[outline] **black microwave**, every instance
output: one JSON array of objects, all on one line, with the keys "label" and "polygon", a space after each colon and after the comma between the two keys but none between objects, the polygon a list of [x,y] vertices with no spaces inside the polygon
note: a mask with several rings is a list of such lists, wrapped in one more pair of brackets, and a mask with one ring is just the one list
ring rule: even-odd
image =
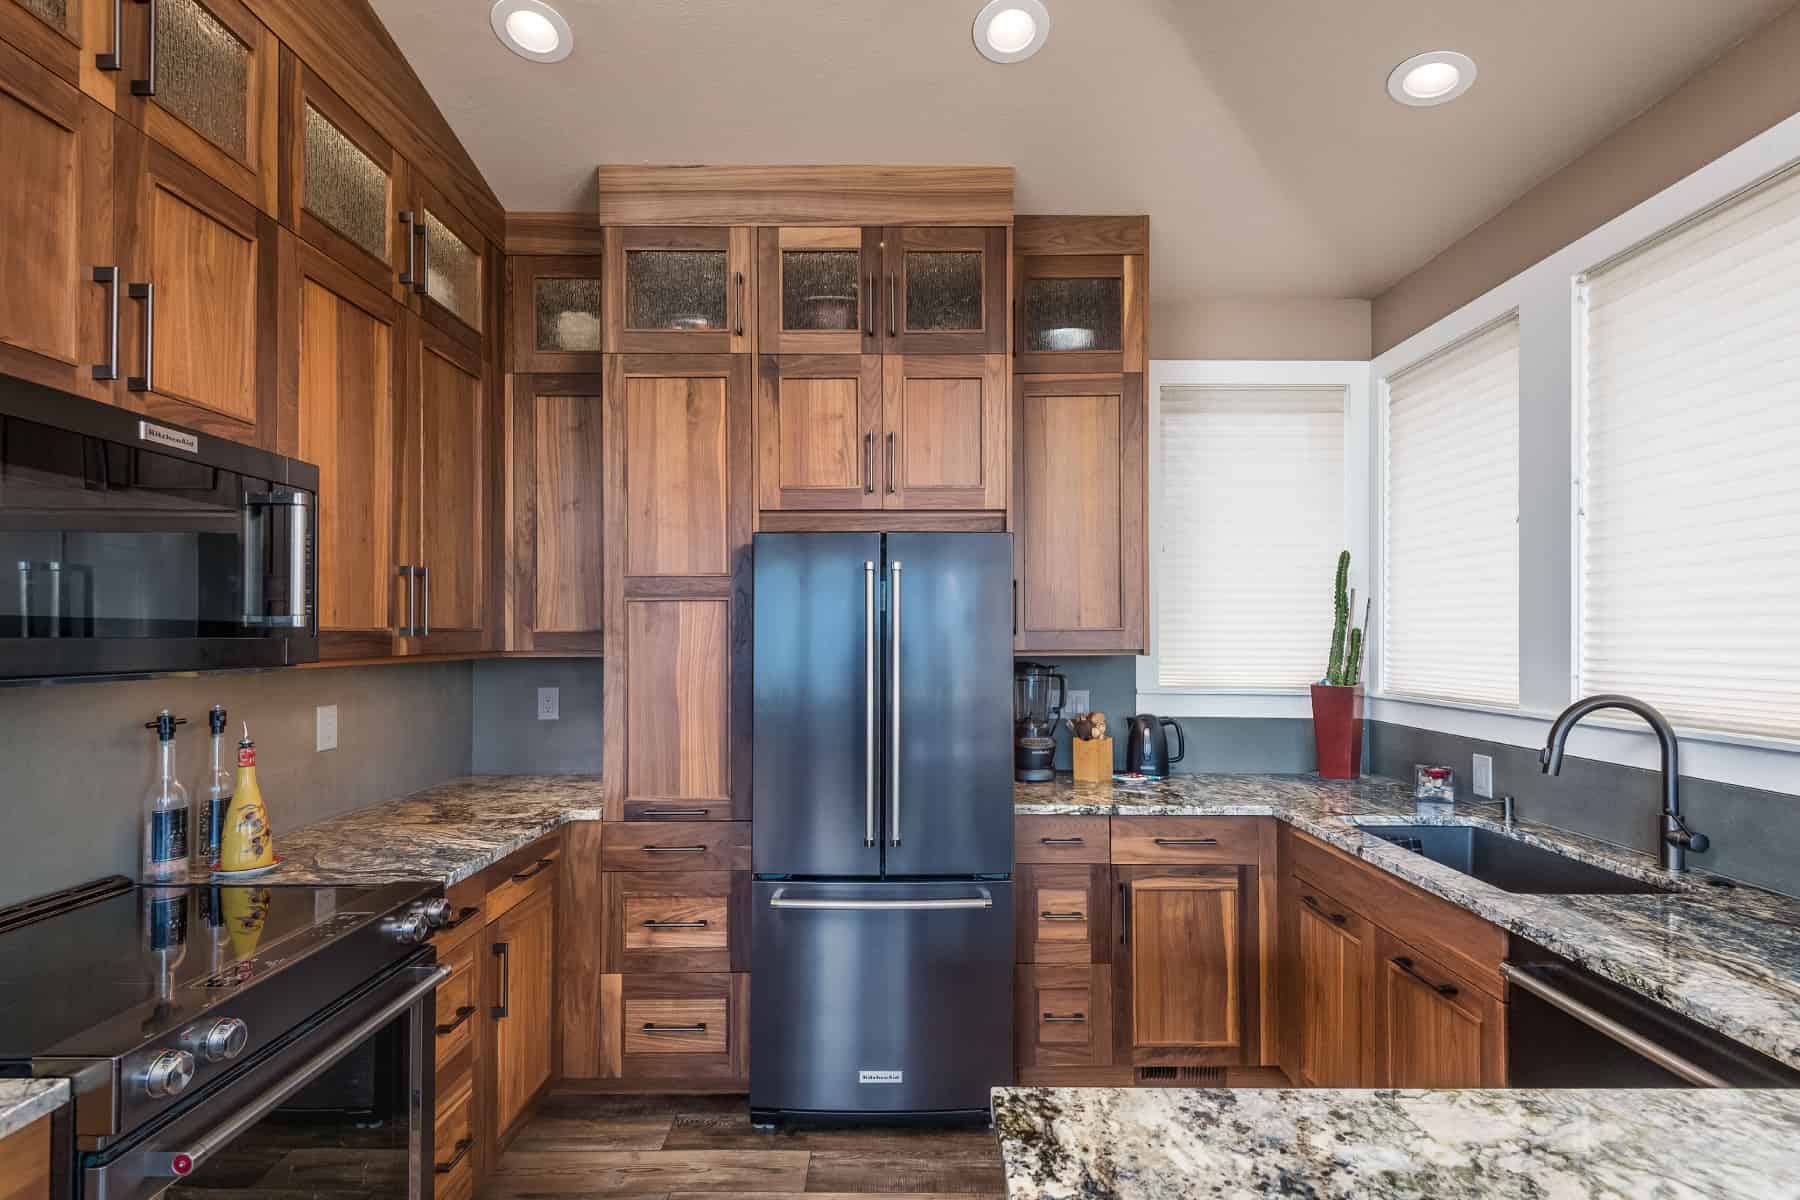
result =
[{"label": "black microwave", "polygon": [[318,471],[314,466],[20,379],[0,375],[0,681],[286,666],[317,659],[316,546]]}]

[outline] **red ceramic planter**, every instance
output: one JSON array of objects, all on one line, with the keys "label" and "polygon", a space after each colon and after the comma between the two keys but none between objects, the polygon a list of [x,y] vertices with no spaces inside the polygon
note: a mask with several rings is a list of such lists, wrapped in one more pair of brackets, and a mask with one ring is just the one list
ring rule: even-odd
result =
[{"label": "red ceramic planter", "polygon": [[1361,775],[1364,728],[1364,687],[1360,684],[1351,687],[1316,685],[1311,686],[1314,727],[1319,773],[1323,779],[1354,779]]}]

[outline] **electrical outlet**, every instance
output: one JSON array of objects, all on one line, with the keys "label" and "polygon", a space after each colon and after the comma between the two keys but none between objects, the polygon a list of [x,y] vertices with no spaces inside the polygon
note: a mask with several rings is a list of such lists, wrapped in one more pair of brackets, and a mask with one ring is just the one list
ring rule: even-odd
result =
[{"label": "electrical outlet", "polygon": [[537,701],[536,716],[539,721],[554,721],[560,719],[559,687],[539,687],[537,691]]},{"label": "electrical outlet", "polygon": [[1491,756],[1483,754],[1473,754],[1472,760],[1471,784],[1473,795],[1480,798],[1492,799],[1494,794],[1493,761]]},{"label": "electrical outlet", "polygon": [[1067,715],[1075,715],[1084,714],[1090,711],[1090,691],[1086,689],[1071,689],[1068,693],[1065,711]]},{"label": "electrical outlet", "polygon": [[334,705],[320,705],[315,708],[316,740],[316,752],[335,750],[338,746],[338,707]]}]

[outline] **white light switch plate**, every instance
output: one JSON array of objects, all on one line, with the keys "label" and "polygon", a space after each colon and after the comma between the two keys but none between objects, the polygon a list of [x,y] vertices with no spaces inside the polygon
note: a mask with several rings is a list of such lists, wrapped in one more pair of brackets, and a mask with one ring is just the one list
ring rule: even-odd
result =
[{"label": "white light switch plate", "polygon": [[1068,695],[1065,710],[1067,715],[1077,715],[1086,713],[1090,711],[1090,691],[1086,689],[1070,689]]},{"label": "white light switch plate", "polygon": [[1472,760],[1471,786],[1475,797],[1491,799],[1494,794],[1493,771],[1493,761],[1491,756],[1482,754],[1473,754]]},{"label": "white light switch plate", "polygon": [[543,721],[560,720],[560,710],[559,687],[539,687],[537,691],[537,719]]},{"label": "white light switch plate", "polygon": [[321,752],[337,749],[338,744],[338,707],[334,705],[320,705],[315,708],[316,722],[316,751]]}]

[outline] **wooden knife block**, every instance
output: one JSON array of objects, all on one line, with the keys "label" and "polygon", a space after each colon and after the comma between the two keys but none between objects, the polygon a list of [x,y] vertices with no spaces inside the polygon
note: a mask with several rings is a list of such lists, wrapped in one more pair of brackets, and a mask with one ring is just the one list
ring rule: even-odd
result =
[{"label": "wooden knife block", "polygon": [[1111,779],[1113,772],[1113,738],[1084,739],[1072,739],[1073,777],[1079,781],[1105,781]]}]

